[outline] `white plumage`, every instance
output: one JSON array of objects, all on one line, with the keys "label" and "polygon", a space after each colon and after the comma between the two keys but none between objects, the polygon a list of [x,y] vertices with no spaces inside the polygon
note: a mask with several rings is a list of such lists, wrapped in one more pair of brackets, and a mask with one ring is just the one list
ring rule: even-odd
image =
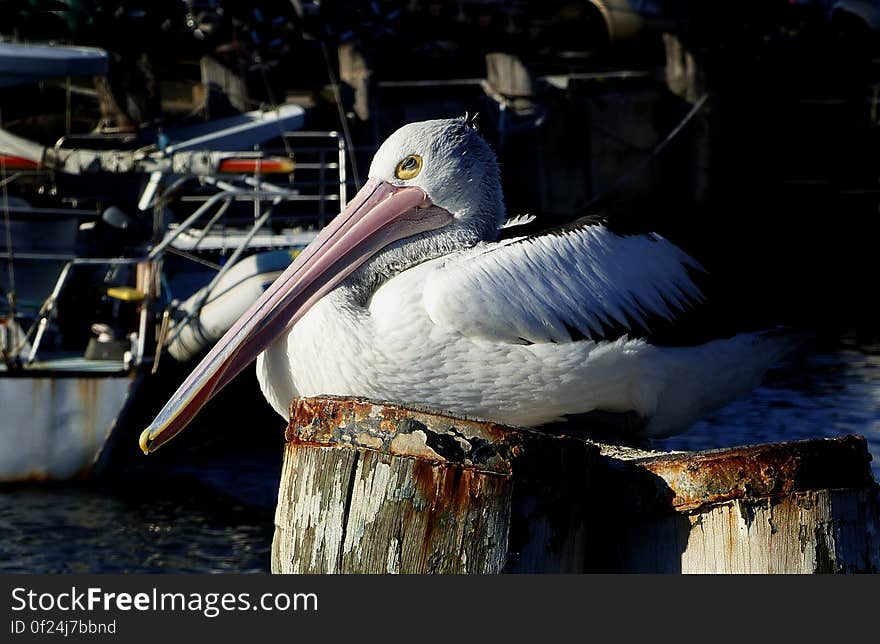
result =
[{"label": "white plumage", "polygon": [[572,341],[570,326],[588,337],[603,334],[603,327],[614,323],[626,325],[630,319],[648,327],[646,317],[657,315],[669,320],[702,297],[687,271],[688,266],[696,270],[699,264],[657,234],[618,236],[599,224],[555,234],[485,245],[444,258],[429,275],[425,288],[424,304],[434,323],[456,329],[463,335],[498,341],[539,343]]},{"label": "white plumage", "polygon": [[[792,341],[773,333],[744,334],[691,347],[658,347],[630,334],[604,339],[608,327],[649,329],[652,318],[671,320],[702,298],[690,275],[701,267],[680,249],[655,233],[620,236],[595,221],[542,235],[495,242],[505,217],[497,166],[489,148],[461,119],[412,124],[399,130],[378,150],[369,176],[395,186],[420,188],[428,196],[424,208],[441,208],[453,217],[449,225],[395,241],[375,254],[308,309],[302,317],[258,357],[257,374],[266,399],[286,420],[291,397],[326,394],[351,395],[441,408],[514,425],[537,426],[592,411],[637,413],[644,421],[640,432],[650,437],[683,431],[702,414],[750,392],[768,366],[790,347]],[[414,179],[401,180],[395,170],[408,155],[419,155],[424,166]]]}]

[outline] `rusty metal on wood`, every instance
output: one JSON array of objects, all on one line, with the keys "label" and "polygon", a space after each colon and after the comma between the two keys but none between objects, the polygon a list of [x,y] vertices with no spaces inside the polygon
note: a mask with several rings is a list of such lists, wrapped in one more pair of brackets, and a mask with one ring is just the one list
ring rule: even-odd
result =
[{"label": "rusty metal on wood", "polygon": [[320,397],[293,401],[275,522],[271,569],[276,572],[581,572],[585,571],[630,572],[752,573],[875,572],[880,568],[880,502],[865,439],[854,436],[645,457],[643,451],[603,445],[602,453],[590,442],[460,417],[453,414],[351,398]]},{"label": "rusty metal on wood", "polygon": [[867,443],[860,435],[829,439],[819,439],[622,460],[607,458],[606,467],[594,478],[597,491],[595,513],[608,519],[594,538],[594,545],[609,554],[602,567],[603,571],[717,573],[774,573],[877,572],[880,568],[880,497],[871,473]]},{"label": "rusty metal on wood", "polygon": [[871,457],[864,437],[852,435],[831,439],[816,439],[677,454],[637,460],[634,464],[657,476],[662,482],[658,500],[667,508],[678,510],[693,510],[706,505],[738,499],[755,499],[785,496],[793,493],[829,489],[859,488],[873,484],[870,466]]},{"label": "rusty metal on wood", "polygon": [[457,464],[487,472],[509,475],[511,462],[519,453],[525,436],[542,437],[539,433],[513,429],[499,424],[452,416],[445,413],[404,407],[391,403],[378,403],[356,398],[319,398],[295,399],[291,405],[291,419],[285,435],[288,442],[305,445],[351,445],[398,456],[417,458],[431,463]]},{"label": "rusty metal on wood", "polygon": [[508,571],[585,571],[587,530],[584,522],[591,475],[598,457],[598,449],[584,442],[440,413],[360,400],[327,397],[297,400],[292,404],[273,541],[272,568],[274,572],[323,572],[480,573]]}]

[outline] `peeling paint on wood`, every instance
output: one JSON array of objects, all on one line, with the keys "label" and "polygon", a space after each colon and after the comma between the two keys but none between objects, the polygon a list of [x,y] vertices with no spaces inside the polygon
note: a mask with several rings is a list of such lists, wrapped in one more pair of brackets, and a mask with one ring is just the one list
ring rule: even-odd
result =
[{"label": "peeling paint on wood", "polygon": [[865,440],[858,436],[646,457],[622,448],[602,449],[583,440],[548,435],[433,411],[357,399],[325,398],[295,400],[291,407],[272,553],[273,572],[443,573],[536,572],[654,572],[735,573],[876,572],[880,566],[880,504]]},{"label": "peeling paint on wood", "polygon": [[272,566],[274,572],[447,573],[485,573],[506,570],[582,570],[585,534],[583,505],[599,450],[586,443],[449,415],[357,400],[324,398],[297,400],[292,406],[273,539]]},{"label": "peeling paint on wood", "polygon": [[621,555],[616,565],[623,570],[635,572],[733,573],[737,574],[877,572],[880,559],[877,536],[877,491],[825,490],[795,493],[774,499],[752,500],[739,499],[705,507],[701,510],[664,516],[656,516],[637,523],[629,522],[617,535]]},{"label": "peeling paint on wood", "polygon": [[603,492],[602,513],[620,516],[605,536],[605,543],[613,543],[618,557],[611,568],[634,572],[755,573],[877,572],[880,568],[880,497],[870,469],[871,458],[865,439],[857,435],[831,439],[816,439],[611,462],[601,477]]}]

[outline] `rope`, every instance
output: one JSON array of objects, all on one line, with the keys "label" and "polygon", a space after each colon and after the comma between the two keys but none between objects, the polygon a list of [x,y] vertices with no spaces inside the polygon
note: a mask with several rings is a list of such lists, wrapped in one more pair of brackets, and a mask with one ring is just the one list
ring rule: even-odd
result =
[{"label": "rope", "polygon": [[156,374],[158,370],[161,357],[167,337],[170,321],[171,307],[169,306],[164,309],[162,316],[159,333],[156,344],[156,353],[151,371],[152,376]]},{"label": "rope", "polygon": [[176,255],[194,262],[216,271],[220,270],[222,266],[216,263],[206,260],[195,255],[179,249],[170,246],[164,251],[168,253]]}]

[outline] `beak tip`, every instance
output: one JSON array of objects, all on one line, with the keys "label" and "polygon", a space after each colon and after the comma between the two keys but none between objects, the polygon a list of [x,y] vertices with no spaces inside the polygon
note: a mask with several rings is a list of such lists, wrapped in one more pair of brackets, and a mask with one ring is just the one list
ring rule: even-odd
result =
[{"label": "beak tip", "polygon": [[141,433],[139,440],[139,446],[145,455],[148,455],[150,452],[150,436],[151,430],[148,428]]}]

